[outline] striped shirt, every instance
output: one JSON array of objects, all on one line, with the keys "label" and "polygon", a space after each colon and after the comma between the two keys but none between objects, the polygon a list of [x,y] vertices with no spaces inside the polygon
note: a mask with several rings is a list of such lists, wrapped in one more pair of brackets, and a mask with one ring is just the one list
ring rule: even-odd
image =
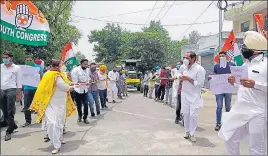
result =
[{"label": "striped shirt", "polygon": [[89,87],[89,91],[97,91],[98,89],[97,81],[99,81],[99,77],[97,72],[91,72],[90,75],[91,81],[95,82],[96,83],[91,83]]}]

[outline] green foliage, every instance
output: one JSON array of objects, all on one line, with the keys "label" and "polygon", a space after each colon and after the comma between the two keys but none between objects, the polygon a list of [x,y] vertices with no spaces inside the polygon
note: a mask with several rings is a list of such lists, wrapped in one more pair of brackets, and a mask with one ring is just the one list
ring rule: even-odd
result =
[{"label": "green foliage", "polygon": [[75,53],[75,56],[78,62],[82,61],[81,60],[86,58],[84,54],[83,54],[79,51]]},{"label": "green foliage", "polygon": [[25,45],[18,45],[14,43],[8,43],[5,47],[14,53],[14,56],[19,56],[21,57],[15,58],[15,62],[19,62],[24,58],[23,56],[27,54],[31,54],[35,57],[41,58],[47,62],[53,58],[61,59],[61,51],[67,42],[73,42],[75,45],[82,36],[80,31],[74,26],[70,25],[72,6],[73,8],[74,1],[67,0],[63,1],[39,1],[35,0],[33,2],[37,7],[44,15],[47,20],[48,20],[50,28],[50,37],[47,46],[43,46],[37,47]]},{"label": "green foliage", "polygon": [[144,27],[141,32],[131,32],[122,29],[119,25],[109,24],[109,23],[101,30],[93,30],[88,37],[90,43],[94,43],[94,51],[97,52],[97,56],[96,61],[101,62],[107,63],[115,65],[121,64],[121,61],[125,59],[140,59],[141,61],[138,65],[139,70],[143,71],[151,69],[158,65],[164,64],[168,65],[179,62],[180,58],[180,47],[188,43],[189,42],[185,39],[180,42],[178,41],[172,41],[167,30],[162,26],[160,22],[151,21],[149,27]]},{"label": "green foliage", "polygon": [[197,44],[199,42],[201,35],[198,31],[195,30],[193,31],[189,34],[188,40],[189,38],[189,43],[192,44]]}]

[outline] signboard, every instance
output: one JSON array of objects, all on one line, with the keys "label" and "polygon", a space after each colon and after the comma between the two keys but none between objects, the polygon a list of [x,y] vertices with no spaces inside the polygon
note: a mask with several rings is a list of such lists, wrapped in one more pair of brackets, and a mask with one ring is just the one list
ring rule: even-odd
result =
[{"label": "signboard", "polygon": [[233,93],[236,93],[237,91],[237,89],[232,85],[228,82],[228,76],[229,78],[230,74],[219,74],[217,75],[210,75],[209,77],[211,78],[209,82],[210,84],[210,91],[214,94]]}]

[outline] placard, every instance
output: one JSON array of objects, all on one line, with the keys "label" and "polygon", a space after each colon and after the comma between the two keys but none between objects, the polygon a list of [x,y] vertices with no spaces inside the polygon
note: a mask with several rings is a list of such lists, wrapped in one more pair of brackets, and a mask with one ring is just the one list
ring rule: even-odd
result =
[{"label": "placard", "polygon": [[22,76],[21,80],[23,85],[31,86],[33,87],[37,87],[39,84],[40,80],[40,76],[39,71],[40,73],[40,68],[38,67],[34,67],[26,65],[20,65],[21,70],[22,74]]},{"label": "placard", "polygon": [[216,75],[210,75],[208,76],[212,79],[209,80],[210,86],[210,91],[214,94],[233,93],[236,93],[237,92],[237,88],[236,88],[228,82],[228,76],[229,78],[230,74],[218,74]]},{"label": "placard", "polygon": [[234,77],[235,75],[236,82],[234,83],[240,84],[240,79],[243,78],[247,79],[248,77],[248,67],[246,66],[230,66],[231,73]]}]

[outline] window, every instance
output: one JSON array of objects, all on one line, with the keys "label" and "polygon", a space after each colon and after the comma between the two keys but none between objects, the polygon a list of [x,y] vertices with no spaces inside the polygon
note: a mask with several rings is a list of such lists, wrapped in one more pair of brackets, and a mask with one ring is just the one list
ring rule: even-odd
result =
[{"label": "window", "polygon": [[249,29],[250,21],[246,21],[246,22],[241,23],[241,32],[245,32],[250,30]]}]

